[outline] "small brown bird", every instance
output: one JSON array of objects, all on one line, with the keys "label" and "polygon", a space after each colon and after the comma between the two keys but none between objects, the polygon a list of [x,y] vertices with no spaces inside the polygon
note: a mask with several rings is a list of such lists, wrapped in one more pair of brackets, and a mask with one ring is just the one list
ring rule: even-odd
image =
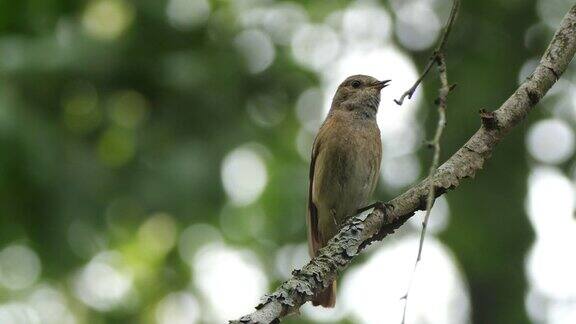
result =
[{"label": "small brown bird", "polygon": [[[391,80],[379,81],[371,76],[355,75],[347,78],[338,88],[332,102],[330,110],[314,141],[309,176],[309,192],[307,221],[309,252],[312,257],[336,234],[345,220],[354,215],[358,209],[365,206],[374,191],[379,175],[382,151],[380,133],[376,120],[376,116],[380,100],[380,92]],[[324,290],[313,298],[313,306],[335,307],[336,280]]]}]

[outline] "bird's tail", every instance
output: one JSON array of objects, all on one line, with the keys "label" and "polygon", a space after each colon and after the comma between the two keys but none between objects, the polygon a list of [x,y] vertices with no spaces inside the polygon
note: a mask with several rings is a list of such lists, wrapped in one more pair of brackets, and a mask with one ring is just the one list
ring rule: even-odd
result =
[{"label": "bird's tail", "polygon": [[313,305],[316,306],[320,305],[327,308],[331,308],[335,306],[336,296],[336,280],[334,280],[327,288],[320,293],[316,295],[312,301]]}]

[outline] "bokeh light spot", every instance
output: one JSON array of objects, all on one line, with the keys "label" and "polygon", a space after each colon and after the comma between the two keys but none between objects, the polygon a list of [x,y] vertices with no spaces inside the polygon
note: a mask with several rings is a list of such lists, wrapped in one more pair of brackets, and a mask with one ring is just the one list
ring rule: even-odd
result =
[{"label": "bokeh light spot", "polygon": [[437,38],[441,27],[440,21],[435,12],[428,1],[404,1],[399,7],[397,11],[396,34],[401,44],[411,50],[423,50],[428,48],[433,45]]},{"label": "bokeh light spot", "polygon": [[298,133],[296,137],[295,143],[296,149],[302,160],[309,162],[311,159],[311,155],[314,138],[316,132],[307,131],[305,128],[301,128]]},{"label": "bokeh light spot", "polygon": [[247,111],[252,120],[258,125],[264,127],[272,127],[278,125],[284,118],[286,114],[282,96],[280,93],[275,95],[258,95],[248,101],[247,106]]},{"label": "bokeh light spot", "polygon": [[562,249],[561,246],[576,246],[576,226],[573,226],[571,236],[562,235],[558,240],[544,238],[542,239],[537,239],[529,253],[526,266],[527,274],[529,280],[534,286],[539,291],[546,296],[553,299],[568,301],[576,299],[576,280],[573,279],[576,272],[576,259],[566,256],[570,253],[568,248]]},{"label": "bokeh light spot", "polygon": [[98,39],[109,40],[115,39],[122,35],[132,22],[134,17],[134,10],[132,5],[123,0],[93,0],[88,5],[85,10],[82,21],[84,27],[88,33],[90,35]]},{"label": "bokeh light spot", "polygon": [[116,93],[110,98],[109,107],[111,119],[118,125],[130,129],[140,126],[146,118],[147,108],[147,103],[144,97],[136,91],[129,90],[127,91],[123,91]]},{"label": "bokeh light spot", "polygon": [[536,11],[541,20],[552,29],[556,29],[560,23],[565,14],[574,3],[570,0],[537,0]]},{"label": "bokeh light spot", "polygon": [[518,77],[518,84],[520,84],[527,80],[525,79],[531,75],[531,74],[536,68],[538,66],[539,60],[535,58],[526,61],[522,66],[519,72]]},{"label": "bokeh light spot", "polygon": [[149,255],[154,257],[158,256],[159,257],[163,256],[172,249],[176,241],[177,229],[173,217],[165,213],[158,213],[154,214],[142,224],[138,231],[138,239],[143,251],[144,251]]},{"label": "bokeh light spot", "polygon": [[574,151],[574,133],[569,125],[561,119],[548,119],[536,123],[532,126],[527,135],[527,146],[528,150],[533,157],[543,162],[552,164],[561,163],[565,161],[573,155]]},{"label": "bokeh light spot", "polygon": [[202,223],[197,223],[188,227],[181,232],[178,244],[178,251],[181,257],[185,262],[192,263],[194,255],[202,246],[214,243],[222,242],[222,237],[219,231],[211,225]]},{"label": "bokeh light spot", "polygon": [[221,323],[232,318],[238,317],[257,303],[262,294],[264,294],[267,287],[267,279],[256,256],[250,252],[232,249],[219,244],[210,244],[200,249],[195,256],[193,271],[195,278],[195,283],[208,301],[210,306],[210,313],[207,318],[214,322]]},{"label": "bokeh light spot", "polygon": [[420,163],[417,157],[413,155],[390,159],[386,159],[382,164],[381,172],[384,185],[392,190],[396,190],[412,184],[418,177],[420,173]]},{"label": "bokeh light spot", "polygon": [[295,60],[302,65],[316,70],[320,70],[333,61],[337,57],[340,47],[340,41],[338,36],[333,29],[325,25],[319,25],[305,24],[298,29],[292,39],[291,46],[293,55]]},{"label": "bokeh light spot", "polygon": [[0,284],[5,287],[12,290],[19,290],[27,288],[34,284],[38,278],[41,272],[41,264],[40,260],[34,251],[27,246],[15,244],[7,247],[0,251]]},{"label": "bokeh light spot", "polygon": [[90,307],[100,311],[110,311],[122,305],[126,300],[132,288],[132,275],[124,269],[122,257],[119,253],[107,251],[97,255],[84,267],[79,272],[74,280],[74,293],[80,300]]},{"label": "bokeh light spot", "polygon": [[113,168],[120,167],[129,162],[133,158],[135,151],[135,139],[133,133],[119,128],[111,128],[104,132],[98,143],[98,154],[101,161],[106,165]]},{"label": "bokeh light spot", "polygon": [[196,299],[192,294],[185,292],[179,292],[175,293],[171,293],[161,300],[156,309],[156,319],[158,324],[193,324],[199,321],[201,309]]},{"label": "bokeh light spot", "polygon": [[310,260],[308,248],[307,244],[300,244],[296,245],[292,244],[288,244],[280,248],[276,253],[275,269],[280,279],[287,279],[291,277],[293,269],[301,269]]},{"label": "bokeh light spot", "polygon": [[5,324],[43,324],[38,314],[31,306],[24,303],[15,302],[11,303],[0,305],[0,323]]},{"label": "bokeh light spot", "polygon": [[226,238],[236,241],[249,241],[260,238],[265,225],[266,216],[260,207],[255,204],[250,206],[237,208],[228,204],[222,209],[220,216],[220,223],[222,232]]},{"label": "bokeh light spot", "polygon": [[[29,305],[33,307],[40,319],[42,324],[73,324],[77,323],[77,319],[68,307],[66,298],[64,294],[58,290],[52,287],[46,285],[42,285],[31,294],[28,299]],[[6,323],[1,321],[0,321],[0,323]]]},{"label": "bokeh light spot", "polygon": [[570,228],[576,226],[576,222],[573,218],[573,213],[575,205],[575,197],[574,188],[570,180],[557,169],[546,167],[539,167],[532,170],[529,176],[528,181],[527,210],[529,218],[538,236],[545,238],[561,237],[566,236],[566,231],[570,231]]},{"label": "bokeh light spot", "polygon": [[[441,196],[435,199],[433,207],[430,214],[428,223],[427,228],[427,233],[437,234],[444,230],[447,226],[449,221],[449,207],[448,202],[445,196]],[[423,221],[425,216],[426,211],[417,211],[414,216],[409,219],[408,223],[414,228],[421,231]]]},{"label": "bokeh light spot", "polygon": [[275,56],[275,48],[269,36],[265,33],[259,30],[253,29],[255,30],[246,30],[242,32],[235,38],[234,42],[239,51],[244,57],[249,71],[254,74],[259,73],[265,70],[273,63]]},{"label": "bokeh light spot", "polygon": [[[418,236],[411,236],[388,244],[370,256],[366,263],[349,270],[342,284],[341,301],[353,315],[356,323],[400,323],[402,315],[403,301],[400,297],[405,294],[410,278],[418,246]],[[467,323],[469,317],[470,303],[466,286],[455,264],[455,259],[444,245],[432,236],[428,236],[425,251],[412,285],[409,308],[407,315],[407,323],[436,323],[440,324],[455,323]]]},{"label": "bokeh light spot", "polygon": [[308,15],[306,11],[299,3],[293,2],[278,2],[269,10],[265,11],[262,24],[264,29],[270,34],[274,42],[283,45],[289,45],[291,37],[292,37],[298,27],[306,22],[308,18]]},{"label": "bokeh light spot", "polygon": [[232,151],[224,158],[222,166],[221,174],[224,188],[232,202],[237,205],[247,205],[257,200],[265,188],[268,178],[265,162],[258,152],[248,147],[241,147]]},{"label": "bokeh light spot", "polygon": [[378,46],[388,41],[390,37],[391,29],[391,20],[387,11],[381,6],[374,3],[366,2],[353,2],[342,14],[342,33],[347,45],[351,46],[364,47],[368,48]]},{"label": "bokeh light spot", "polygon": [[78,83],[70,87],[69,94],[64,97],[62,102],[63,108],[63,119],[65,124],[71,131],[82,134],[86,133],[96,128],[100,123],[102,115],[98,105],[98,98],[96,90],[90,83]]},{"label": "bokeh light spot", "polygon": [[296,113],[300,122],[307,131],[316,133],[321,124],[324,113],[323,109],[324,105],[324,100],[321,89],[317,88],[309,88],[299,96],[296,105]]},{"label": "bokeh light spot", "polygon": [[576,272],[576,261],[570,257],[571,247],[576,246],[576,219],[574,219],[575,194],[574,185],[560,170],[550,167],[537,167],[530,174],[528,184],[527,210],[529,218],[536,233],[537,237],[526,259],[526,270],[530,291],[526,298],[526,307],[530,316],[534,320],[552,323],[573,323],[575,314],[569,310],[574,309],[576,297],[576,282],[573,277]]},{"label": "bokeh light spot", "polygon": [[211,10],[210,2],[206,0],[169,0],[166,11],[169,23],[175,28],[182,30],[189,30],[202,24],[208,20]]},{"label": "bokeh light spot", "polygon": [[346,315],[349,315],[348,307],[337,297],[336,306],[332,308],[315,307],[310,302],[305,304],[301,307],[302,315],[309,319],[314,323],[338,323],[343,320]]}]

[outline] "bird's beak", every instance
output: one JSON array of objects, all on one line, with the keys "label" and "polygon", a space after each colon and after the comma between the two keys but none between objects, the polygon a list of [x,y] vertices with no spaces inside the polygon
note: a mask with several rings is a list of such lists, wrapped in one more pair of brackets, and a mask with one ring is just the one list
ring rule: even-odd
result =
[{"label": "bird's beak", "polygon": [[376,82],[374,86],[379,90],[380,90],[388,86],[391,80],[386,80],[382,81]]}]

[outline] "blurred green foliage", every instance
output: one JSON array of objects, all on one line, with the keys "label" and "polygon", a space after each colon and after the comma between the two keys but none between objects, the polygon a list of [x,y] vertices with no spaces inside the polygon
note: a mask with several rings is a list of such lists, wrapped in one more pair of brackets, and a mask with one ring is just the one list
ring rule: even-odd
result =
[{"label": "blurred green foliage", "polygon": [[[180,233],[192,224],[207,223],[221,230],[226,244],[255,251],[273,288],[282,280],[274,272],[276,252],[286,245],[305,242],[305,209],[308,163],[298,152],[295,142],[301,125],[293,110],[300,93],[319,84],[320,76],[295,62],[289,46],[276,44],[273,64],[254,74],[233,41],[242,28],[232,1],[215,1],[210,4],[211,17],[195,25],[169,20],[166,0],[22,1],[1,0],[0,5],[0,249],[13,244],[26,245],[38,254],[41,265],[40,281],[60,290],[80,323],[153,323],[155,306],[167,293],[187,289],[198,295],[192,271],[175,246]],[[527,126],[520,126],[503,142],[485,168],[473,181],[465,181],[457,191],[448,193],[451,215],[449,226],[438,236],[454,253],[470,290],[473,323],[528,323],[524,302],[527,287],[523,261],[534,236],[525,214],[524,201],[527,190],[528,161],[523,138]],[[449,98],[448,124],[442,146],[444,159],[454,152],[479,125],[477,113],[479,108],[496,109],[517,86],[519,69],[529,59],[541,54],[553,30],[539,27],[529,43],[525,32],[539,22],[534,1],[486,1],[463,1],[461,12],[446,49],[450,80],[459,85]],[[113,309],[86,306],[75,294],[75,275],[99,253],[108,250],[119,251],[132,271],[138,298]],[[257,202],[246,205],[230,203],[221,181],[223,158],[240,146],[259,153],[265,163],[267,183]],[[431,79],[423,84],[425,96],[418,118],[425,134],[430,134],[436,123],[433,102],[437,94],[437,82]],[[331,13],[349,5],[348,1],[297,1],[314,21],[321,22]],[[0,304],[25,299],[31,287],[19,290],[0,287]],[[425,64],[430,50],[404,50],[420,68]],[[377,197],[385,200],[401,190],[380,187]],[[417,153],[424,170],[430,161],[430,152],[424,149]],[[303,323],[304,319],[295,317],[286,322]],[[390,3],[382,2],[396,20]],[[536,111],[528,122],[545,113]],[[195,244],[201,245],[202,235]]]}]

